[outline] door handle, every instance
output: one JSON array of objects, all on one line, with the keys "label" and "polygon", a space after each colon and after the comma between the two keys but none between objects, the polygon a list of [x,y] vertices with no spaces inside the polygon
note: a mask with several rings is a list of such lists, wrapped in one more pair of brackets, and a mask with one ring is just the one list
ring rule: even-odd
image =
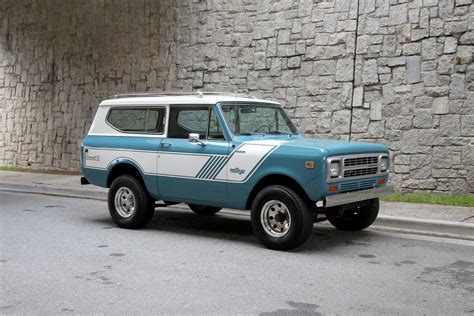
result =
[{"label": "door handle", "polygon": [[173,145],[171,143],[163,142],[161,142],[160,145],[160,147],[167,147]]}]

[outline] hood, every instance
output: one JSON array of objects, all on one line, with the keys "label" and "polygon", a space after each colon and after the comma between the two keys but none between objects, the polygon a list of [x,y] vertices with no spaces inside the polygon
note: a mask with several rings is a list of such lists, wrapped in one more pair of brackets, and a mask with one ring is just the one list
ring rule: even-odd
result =
[{"label": "hood", "polygon": [[362,142],[321,139],[297,137],[285,138],[271,138],[252,140],[246,140],[245,143],[254,143],[285,146],[292,147],[309,148],[318,149],[324,152],[329,156],[345,155],[350,154],[377,153],[388,153],[388,150],[386,146],[382,144],[378,144]]}]

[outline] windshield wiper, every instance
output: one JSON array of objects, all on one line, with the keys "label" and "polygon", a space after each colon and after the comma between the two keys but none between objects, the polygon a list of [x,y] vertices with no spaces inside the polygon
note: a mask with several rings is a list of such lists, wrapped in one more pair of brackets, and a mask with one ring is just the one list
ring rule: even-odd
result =
[{"label": "windshield wiper", "polygon": [[267,134],[282,134],[289,135],[293,135],[293,133],[291,132],[277,130],[275,131],[267,132]]},{"label": "windshield wiper", "polygon": [[259,135],[265,135],[265,133],[239,133],[238,135],[242,136],[246,136]]}]

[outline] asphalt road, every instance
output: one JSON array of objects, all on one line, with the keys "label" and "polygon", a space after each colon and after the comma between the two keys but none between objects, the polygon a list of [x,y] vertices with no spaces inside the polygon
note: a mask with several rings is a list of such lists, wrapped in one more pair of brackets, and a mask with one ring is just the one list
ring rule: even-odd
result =
[{"label": "asphalt road", "polygon": [[170,209],[157,211],[152,224],[145,229],[132,231],[116,228],[109,218],[106,203],[98,201],[0,192],[0,313],[95,313],[118,314],[132,313],[195,314],[260,314],[264,315],[309,314],[474,314],[474,241],[467,241],[369,231],[354,233],[339,232],[331,228],[315,226],[311,237],[305,245],[291,252],[280,252],[264,249],[253,235],[249,220],[244,216],[226,216],[201,217],[190,212]]}]

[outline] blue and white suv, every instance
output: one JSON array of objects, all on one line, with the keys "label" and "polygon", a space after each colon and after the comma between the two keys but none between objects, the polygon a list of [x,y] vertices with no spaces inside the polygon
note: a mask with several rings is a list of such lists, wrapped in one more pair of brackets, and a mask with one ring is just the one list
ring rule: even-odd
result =
[{"label": "blue and white suv", "polygon": [[379,206],[378,197],[393,190],[387,184],[390,161],[387,148],[380,144],[328,140],[308,139],[299,134],[279,103],[236,95],[199,92],[179,95],[150,93],[120,95],[101,103],[89,132],[81,146],[83,182],[109,188],[108,204],[111,217],[122,228],[136,228],[146,225],[153,216],[157,201],[163,201],[162,206],[185,202],[198,215],[212,215],[224,208],[250,210],[253,229],[258,238],[268,247],[274,249],[291,249],[304,243],[310,235],[314,221],[328,220],[339,230],[361,230],[372,224],[377,217]]}]

